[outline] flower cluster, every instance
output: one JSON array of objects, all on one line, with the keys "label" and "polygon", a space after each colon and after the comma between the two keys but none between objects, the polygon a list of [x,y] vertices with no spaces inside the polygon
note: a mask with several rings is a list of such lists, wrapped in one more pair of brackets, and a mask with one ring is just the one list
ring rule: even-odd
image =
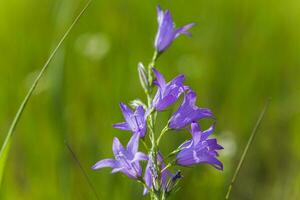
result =
[{"label": "flower cluster", "polygon": [[[154,66],[156,60],[161,53],[163,53],[180,34],[190,34],[186,31],[195,24],[189,24],[180,28],[176,29],[171,15],[169,10],[163,11],[158,6],[158,31],[155,40],[155,51],[153,59],[149,65],[147,71],[141,62],[138,66],[138,70],[141,83],[147,97],[147,105],[137,100],[132,104],[132,108],[121,102],[120,107],[124,117],[125,122],[118,123],[113,125],[114,128],[122,130],[130,131],[132,135],[125,149],[118,138],[114,138],[112,147],[115,159],[105,159],[96,163],[92,168],[97,169],[108,167],[112,168],[112,173],[121,172],[130,178],[136,180],[144,185],[144,194],[150,193],[151,199],[166,199],[182,177],[180,170],[174,173],[168,168],[173,168],[177,166],[190,166],[204,163],[209,164],[217,169],[222,170],[224,165],[217,159],[218,151],[224,148],[217,143],[217,139],[208,137],[214,132],[215,126],[215,122],[207,130],[201,130],[199,123],[201,119],[208,118],[215,121],[211,109],[196,107],[196,93],[188,86],[184,85],[185,75],[179,75],[167,83],[164,77]],[[164,133],[179,129],[188,130],[191,134],[191,138],[169,153],[169,157],[164,157],[160,150],[159,145]],[[176,111],[172,114],[165,127],[159,134],[155,133],[155,123],[157,114],[167,109],[181,99],[183,99]],[[138,151],[140,140],[145,146],[147,153]],[[144,173],[142,169],[141,161],[148,161]],[[156,94],[153,93],[156,87]],[[171,158],[171,161],[165,162]]]}]

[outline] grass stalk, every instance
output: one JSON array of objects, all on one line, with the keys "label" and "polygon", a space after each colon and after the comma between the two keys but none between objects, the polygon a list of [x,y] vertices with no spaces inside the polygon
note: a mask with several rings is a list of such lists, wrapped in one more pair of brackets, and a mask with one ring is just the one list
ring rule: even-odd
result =
[{"label": "grass stalk", "polygon": [[85,178],[86,179],[89,186],[93,192],[97,200],[99,200],[100,199],[98,194],[88,175],[85,170],[80,161],[73,150],[69,144],[65,141],[65,144],[67,148],[71,154],[74,160],[80,169]]},{"label": "grass stalk", "polygon": [[62,37],[48,58],[28,91],[19,108],[15,116],[6,135],[5,141],[4,142],[1,148],[0,155],[0,183],[1,185],[3,174],[3,173],[7,158],[11,143],[11,139],[19,122],[24,111],[29,101],[39,82],[42,77],[47,69],[50,63],[53,59],[58,50],[69,34],[73,28],[77,23],[89,6],[92,0],[88,0],[88,1],[74,20]]},{"label": "grass stalk", "polygon": [[263,119],[271,101],[271,98],[269,98],[266,102],[263,109],[260,114],[258,119],[254,127],[246,145],[244,149],[241,157],[238,164],[236,169],[232,178],[226,194],[225,199],[226,200],[228,200],[230,196],[233,186],[237,178],[243,164],[249,149],[257,133]]}]

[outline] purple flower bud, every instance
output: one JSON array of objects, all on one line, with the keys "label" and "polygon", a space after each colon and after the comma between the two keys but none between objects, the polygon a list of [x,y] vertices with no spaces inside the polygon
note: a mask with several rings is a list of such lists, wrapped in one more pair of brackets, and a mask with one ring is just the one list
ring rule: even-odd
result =
[{"label": "purple flower bud", "polygon": [[[155,170],[153,162],[149,158],[145,171],[144,180],[146,184],[149,188],[153,188],[153,183],[157,177],[157,173]],[[167,184],[167,180],[169,176],[170,178],[172,175],[168,170],[164,170],[161,174],[160,187],[161,189],[165,189]],[[161,154],[159,152],[157,155],[158,166],[159,164],[163,170],[166,166],[163,160],[163,158]],[[146,195],[148,192],[147,188],[144,188],[144,193],[142,194]]]},{"label": "purple flower bud", "polygon": [[191,139],[184,143],[179,147],[179,149],[183,149],[177,154],[176,158],[176,162],[178,165],[185,166],[191,166],[197,164],[206,163],[211,165],[215,167],[216,169],[223,170],[223,164],[216,158],[218,155],[217,151],[223,149],[223,147],[216,142],[218,141],[214,138],[212,139],[208,139],[209,135],[213,133],[215,126],[213,125],[208,129],[207,130],[202,132],[198,124],[199,123],[192,123],[190,132],[192,135],[192,139]]},{"label": "purple flower bud", "polygon": [[152,105],[157,111],[161,111],[165,109],[177,101],[180,96],[185,90],[187,87],[183,85],[184,79],[185,79],[184,75],[180,75],[174,78],[174,79],[167,83],[166,82],[163,76],[159,72],[159,71],[154,68],[153,67],[153,71],[156,77],[156,81],[154,82],[158,87],[157,93],[156,94],[153,100]]},{"label": "purple flower bud", "polygon": [[148,160],[148,156],[141,152],[138,152],[139,138],[137,134],[134,134],[131,138],[127,145],[126,149],[123,147],[118,138],[115,137],[113,141],[113,151],[115,158],[116,159],[105,159],[101,160],[95,164],[92,168],[94,170],[106,167],[110,167],[113,168],[112,173],[121,172],[133,179],[136,179],[142,176],[142,169],[139,163],[139,161],[146,160]]},{"label": "purple flower bud", "polygon": [[157,52],[160,53],[167,49],[171,44],[179,35],[183,34],[188,35],[192,35],[187,30],[196,24],[192,23],[176,29],[170,11],[168,10],[165,11],[161,10],[160,6],[157,7],[158,31],[155,40],[155,47]]},{"label": "purple flower bud", "polygon": [[146,132],[146,127],[145,112],[143,106],[138,106],[134,112],[128,107],[125,104],[121,103],[120,102],[120,107],[122,111],[124,117],[126,121],[127,122],[118,123],[113,125],[113,127],[118,129],[131,131],[135,134],[139,135],[140,137],[144,137]]},{"label": "purple flower bud", "polygon": [[205,108],[200,108],[195,105],[196,99],[196,94],[191,89],[185,96],[183,101],[178,110],[174,113],[169,121],[169,128],[174,129],[180,129],[185,127],[193,122],[195,122],[203,118],[209,118],[213,117],[212,113],[209,109]]}]

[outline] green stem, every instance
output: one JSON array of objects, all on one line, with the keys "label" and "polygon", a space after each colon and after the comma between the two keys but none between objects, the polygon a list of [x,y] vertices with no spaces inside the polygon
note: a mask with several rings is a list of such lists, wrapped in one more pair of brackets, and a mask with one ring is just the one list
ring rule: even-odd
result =
[{"label": "green stem", "polygon": [[[150,113],[147,119],[147,124],[149,132],[149,135],[151,143],[151,147],[149,153],[151,161],[152,162],[154,166],[154,170],[156,171],[158,176],[156,178],[153,184],[153,188],[154,189],[148,190],[152,192],[150,193],[151,199],[156,200],[161,200],[160,175],[160,171],[157,160],[158,151],[158,147],[156,141],[154,128],[156,116],[156,112],[154,112],[154,108]],[[149,108],[153,105],[151,105],[153,98],[152,91],[153,93],[153,74],[152,69],[158,57],[158,53],[156,52],[155,51],[151,61],[148,66],[148,74],[147,72],[149,85],[148,91],[144,91],[147,97],[147,101],[148,107]]]},{"label": "green stem", "polygon": [[161,170],[161,174],[162,173],[170,167],[172,166],[172,163],[168,163],[168,165]]},{"label": "green stem", "polygon": [[156,144],[158,147],[161,139],[169,129],[168,126],[168,125],[164,127],[159,136],[156,142]]},{"label": "green stem", "polygon": [[80,18],[84,13],[86,11],[92,0],[89,0],[85,5],[81,11],[67,30],[64,34],[55,48],[52,52],[39,73],[26,95],[19,108],[14,118],[7,134],[4,142],[1,148],[0,155],[0,183],[1,183],[4,167],[5,162],[6,160],[10,145],[11,141],[10,140],[22,115],[24,110],[30,99],[33,93],[39,82],[49,65],[52,60],[60,47],[65,40],[68,35]]},{"label": "green stem", "polygon": [[151,91],[149,91],[150,95],[152,91],[153,82],[153,74],[152,69],[154,66],[157,59],[159,55],[157,52],[156,50],[153,55],[152,59],[148,66],[148,79],[151,90]]}]

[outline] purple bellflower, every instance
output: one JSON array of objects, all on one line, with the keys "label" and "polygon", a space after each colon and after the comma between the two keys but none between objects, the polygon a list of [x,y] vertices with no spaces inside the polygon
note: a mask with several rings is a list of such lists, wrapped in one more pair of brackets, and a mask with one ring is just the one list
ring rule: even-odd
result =
[{"label": "purple bellflower", "polygon": [[115,158],[116,159],[104,159],[98,162],[92,167],[94,170],[106,167],[110,167],[113,168],[112,173],[121,172],[133,179],[136,179],[142,176],[142,169],[139,163],[139,161],[146,160],[148,160],[148,156],[141,152],[138,152],[139,140],[139,135],[137,134],[133,134],[130,140],[127,145],[126,149],[123,147],[118,138],[115,137],[113,141],[113,147],[112,147]]},{"label": "purple bellflower", "polygon": [[171,15],[170,10],[162,11],[159,5],[157,8],[158,31],[156,35],[155,42],[155,47],[157,52],[160,53],[162,52],[170,46],[173,41],[174,40],[180,35],[182,34],[191,35],[187,30],[196,24],[192,23],[176,29],[175,26],[174,22]]},{"label": "purple bellflower", "polygon": [[158,87],[158,89],[152,103],[152,106],[156,108],[157,111],[161,111],[165,109],[171,105],[176,102],[180,95],[184,92],[187,87],[183,85],[184,79],[185,79],[184,75],[180,75],[174,78],[174,79],[167,83],[166,82],[164,78],[160,72],[154,68],[153,67],[153,71],[156,77],[156,79],[155,83]]},{"label": "purple bellflower", "polygon": [[[153,182],[157,176],[158,176],[156,171],[155,170],[153,162],[149,158],[145,171],[144,180],[146,185],[150,188],[153,188]],[[160,184],[161,184],[160,188],[162,189],[166,189],[168,176],[169,177],[172,177],[172,175],[168,170],[164,170],[161,174],[161,179]],[[163,169],[166,167],[166,166],[163,160],[162,154],[158,153],[157,156],[158,165],[160,165],[162,170]],[[147,188],[144,188],[144,190],[143,194],[146,195],[148,192]]]},{"label": "purple bellflower", "polygon": [[127,122],[123,122],[119,123],[113,125],[113,127],[118,129],[131,131],[135,134],[137,134],[141,136],[139,137],[144,137],[146,132],[146,125],[145,112],[143,107],[142,106],[138,106],[135,111],[134,113],[129,107],[122,103],[120,103],[120,107],[122,111],[124,117],[126,121]]},{"label": "purple bellflower", "polygon": [[217,150],[220,150],[224,148],[222,146],[218,144],[216,139],[208,139],[209,135],[213,133],[215,126],[213,125],[208,129],[202,132],[198,124],[199,123],[192,123],[190,132],[192,135],[192,139],[191,139],[184,143],[178,148],[182,150],[177,154],[176,158],[176,162],[178,165],[185,166],[191,166],[197,164],[206,163],[211,165],[215,167],[216,169],[223,170],[223,164],[216,158],[218,155]]},{"label": "purple bellflower", "polygon": [[209,118],[214,117],[212,113],[209,109],[205,108],[200,108],[195,105],[196,99],[196,94],[191,89],[185,96],[183,101],[178,110],[174,113],[169,121],[169,128],[174,129],[180,129],[185,127],[193,122],[195,122],[203,118]]}]

